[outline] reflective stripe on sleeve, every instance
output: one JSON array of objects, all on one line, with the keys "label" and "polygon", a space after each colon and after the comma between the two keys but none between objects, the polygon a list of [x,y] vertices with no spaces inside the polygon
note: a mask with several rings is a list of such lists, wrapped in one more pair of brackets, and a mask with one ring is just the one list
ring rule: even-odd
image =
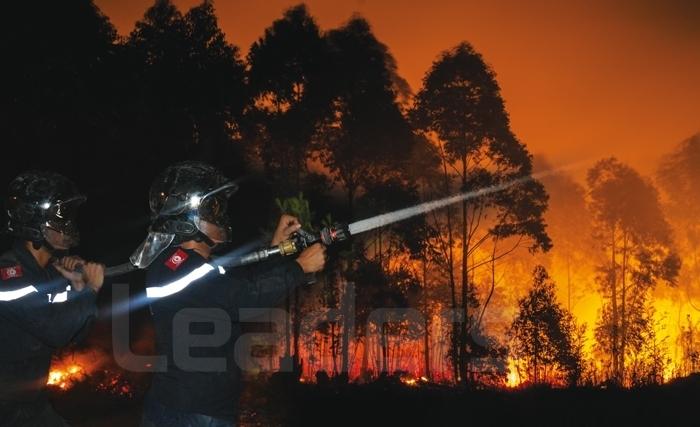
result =
[{"label": "reflective stripe on sleeve", "polygon": [[11,291],[0,291],[0,301],[13,301],[38,291],[34,286],[26,286],[26,287],[18,289]]},{"label": "reflective stripe on sleeve", "polygon": [[169,296],[181,291],[191,284],[194,281],[199,279],[216,268],[210,264],[206,263],[180,278],[166,285],[155,287],[150,287],[146,288],[146,296],[149,298],[159,298]]}]

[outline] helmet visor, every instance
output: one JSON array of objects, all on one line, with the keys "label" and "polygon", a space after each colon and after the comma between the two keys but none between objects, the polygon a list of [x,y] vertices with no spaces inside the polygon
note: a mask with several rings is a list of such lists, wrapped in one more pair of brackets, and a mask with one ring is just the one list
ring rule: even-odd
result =
[{"label": "helmet visor", "polygon": [[59,220],[75,220],[77,217],[79,207],[87,200],[84,196],[76,196],[64,201],[59,201],[51,204],[46,210],[46,218]]},{"label": "helmet visor", "polygon": [[51,246],[57,249],[67,249],[79,245],[79,233],[76,221],[79,207],[85,200],[85,196],[75,196],[77,197],[55,203],[47,207],[45,214],[46,221],[41,226],[41,231],[44,238]]},{"label": "helmet visor", "polygon": [[79,233],[74,221],[66,221],[62,222],[52,221],[48,221],[41,225],[41,231],[45,240],[52,248],[60,250],[66,250],[78,245],[79,243]]},{"label": "helmet visor", "polygon": [[228,204],[228,200],[222,196],[216,195],[205,197],[202,201],[201,201],[197,209],[197,214],[200,219],[216,224],[224,224],[228,223],[228,214],[227,210]]},{"label": "helmet visor", "polygon": [[219,244],[231,241],[231,228],[228,224],[220,223],[215,223],[196,217],[194,222],[198,230],[205,235],[215,243]]},{"label": "helmet visor", "polygon": [[228,212],[228,198],[236,191],[237,187],[235,183],[229,183],[214,190],[201,197],[198,202],[196,210],[195,224],[200,232],[204,234],[216,243],[222,243],[230,241],[231,237],[231,230]]}]

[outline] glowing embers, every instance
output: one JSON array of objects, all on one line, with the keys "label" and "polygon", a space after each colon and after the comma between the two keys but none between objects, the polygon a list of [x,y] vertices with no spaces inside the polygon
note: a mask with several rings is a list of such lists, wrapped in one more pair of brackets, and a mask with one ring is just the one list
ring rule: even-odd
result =
[{"label": "glowing embers", "polygon": [[65,392],[86,394],[97,399],[101,396],[111,399],[115,397],[124,398],[132,398],[138,392],[143,391],[143,386],[138,382],[139,378],[123,371],[113,364],[112,356],[107,352],[99,350],[92,350],[83,352],[67,354],[53,359],[46,384],[51,391],[61,393]]},{"label": "glowing embers", "polygon": [[418,386],[422,384],[426,384],[430,381],[424,376],[422,376],[417,378],[406,375],[404,375],[400,377],[400,379],[401,383],[407,386],[414,387]]}]

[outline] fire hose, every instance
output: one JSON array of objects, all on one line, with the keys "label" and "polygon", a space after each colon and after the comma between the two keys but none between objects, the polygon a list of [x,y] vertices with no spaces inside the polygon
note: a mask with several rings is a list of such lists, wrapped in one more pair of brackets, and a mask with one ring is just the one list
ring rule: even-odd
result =
[{"label": "fire hose", "polygon": [[[217,263],[223,267],[237,267],[263,261],[269,258],[279,256],[290,256],[298,254],[313,244],[320,243],[326,246],[330,246],[336,243],[347,240],[350,236],[349,226],[345,224],[337,223],[331,226],[321,228],[318,232],[311,232],[301,229],[296,231],[287,239],[276,245],[256,250],[242,256],[231,258],[224,256],[218,258],[219,262]],[[125,263],[105,268],[105,277],[114,277],[122,275],[141,269],[130,261]],[[75,270],[78,272],[82,272],[84,266],[78,265]]]},{"label": "fire hose", "polygon": [[[318,243],[328,246],[347,239],[351,236],[375,229],[398,222],[469,199],[483,197],[487,195],[503,191],[509,188],[532,180],[540,176],[544,176],[555,173],[562,169],[573,167],[567,166],[517,178],[507,182],[422,203],[417,205],[378,215],[348,224],[338,223],[320,230],[314,233],[302,230],[298,230],[288,239],[274,246],[257,250],[242,256],[224,256],[217,258],[216,263],[223,267],[235,267],[258,262],[274,256],[288,256],[296,254],[313,244]],[[105,277],[114,277],[147,267],[132,261],[106,268]]]}]

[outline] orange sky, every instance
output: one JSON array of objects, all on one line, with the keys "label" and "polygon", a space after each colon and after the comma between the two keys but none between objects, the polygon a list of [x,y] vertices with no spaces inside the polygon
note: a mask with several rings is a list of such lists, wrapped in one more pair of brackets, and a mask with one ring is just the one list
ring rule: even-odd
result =
[{"label": "orange sky", "polygon": [[[357,11],[369,20],[378,38],[388,46],[397,60],[400,72],[416,91],[422,77],[439,52],[464,40],[472,43],[496,71],[515,132],[535,155],[544,154],[552,163],[561,164],[615,155],[646,173],[653,172],[658,159],[678,142],[700,131],[700,2],[693,0],[635,0],[543,1],[497,0],[493,1],[439,0],[307,0],[307,5],[322,29],[335,28]],[[287,8],[300,2],[285,0],[219,0],[215,2],[220,25],[229,39],[246,53],[251,43]],[[95,0],[123,36],[127,34],[153,0]],[[182,12],[200,1],[194,0],[174,0]]]}]

